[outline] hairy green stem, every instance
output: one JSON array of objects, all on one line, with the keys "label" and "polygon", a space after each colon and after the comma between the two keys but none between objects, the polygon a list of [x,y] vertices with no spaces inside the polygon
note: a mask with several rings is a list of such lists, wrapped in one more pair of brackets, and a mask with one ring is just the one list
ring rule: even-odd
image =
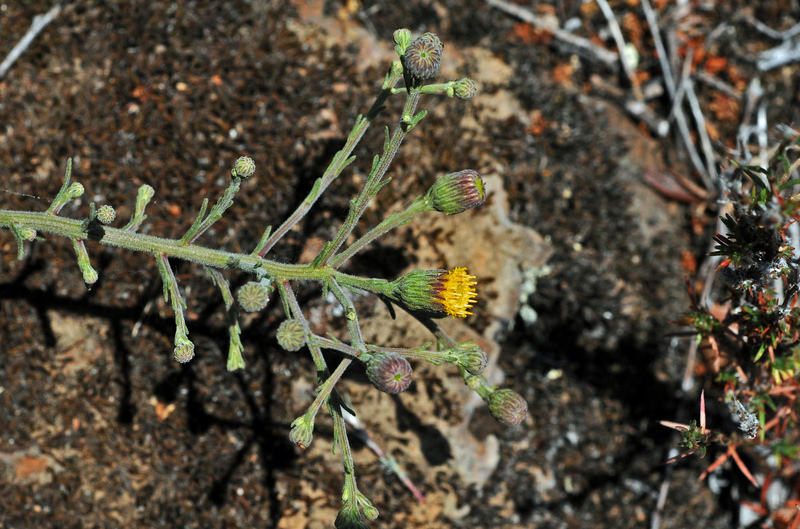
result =
[{"label": "hairy green stem", "polygon": [[359,116],[353,129],[348,136],[345,146],[337,153],[321,178],[317,180],[314,186],[297,210],[273,233],[256,254],[262,257],[289,231],[305,216],[316,201],[333,181],[353,159],[349,157],[374,119],[383,110],[385,101],[391,94],[391,90],[402,77],[402,66],[398,69],[394,62],[386,75],[381,91],[366,116]]},{"label": "hairy green stem", "polygon": [[373,241],[381,237],[390,231],[408,222],[416,215],[423,212],[432,210],[430,203],[426,196],[418,197],[406,210],[392,214],[346,249],[331,260],[330,266],[335,269],[355,255]]},{"label": "hairy green stem", "polygon": [[414,112],[419,102],[421,95],[418,89],[412,89],[408,93],[402,117],[391,138],[386,141],[383,152],[377,163],[373,166],[364,188],[355,200],[351,201],[348,216],[332,241],[324,247],[314,262],[321,265],[325,265],[337,254],[339,249],[346,240],[365,211],[369,203],[378,191],[386,182],[383,178],[407,133],[411,128],[414,118]]}]

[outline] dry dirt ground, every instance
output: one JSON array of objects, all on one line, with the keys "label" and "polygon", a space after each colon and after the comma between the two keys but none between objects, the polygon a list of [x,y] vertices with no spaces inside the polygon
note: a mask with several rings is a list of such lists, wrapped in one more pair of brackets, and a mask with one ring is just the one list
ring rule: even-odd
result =
[{"label": "dry dirt ground", "polygon": [[[216,198],[236,157],[247,153],[259,167],[227,214],[201,243],[248,252],[267,225],[277,226],[301,201],[343,142],[355,117],[369,107],[392,55],[392,30],[435,31],[446,44],[442,79],[471,75],[481,88],[472,102],[427,98],[428,118],[410,135],[390,174],[393,180],[362,221],[367,227],[426,189],[437,175],[472,166],[484,175],[492,195],[484,207],[452,219],[427,215],[392,234],[351,264],[350,271],[391,279],[411,268],[467,266],[482,282],[474,318],[449,325],[454,337],[477,339],[490,353],[489,378],[524,395],[531,411],[524,424],[508,430],[497,424],[451,368],[418,365],[412,390],[393,398],[375,391],[355,367],[341,385],[373,439],[397,460],[428,500],[420,504],[364,443],[353,440],[359,486],[382,512],[375,527],[646,527],[654,514],[667,450],[677,444],[658,419],[686,420],[696,413],[696,393],[680,396],[689,339],[675,337],[677,321],[688,306],[684,280],[704,261],[717,211],[713,199],[668,197],[646,184],[644,175],[674,170],[702,186],[673,131],[661,139],[623,108],[632,91],[623,75],[482,1],[85,1],[68,3],[0,82],[0,208],[44,210],[59,189],[67,157],[88,193],[62,214],[85,217],[89,202],[115,204],[120,219],[129,218],[138,186],[149,183],[155,190],[144,232],[178,238],[190,226],[203,197]],[[233,374],[225,371],[226,329],[221,300],[202,268],[181,262],[176,271],[188,298],[189,328],[199,354],[184,367],[171,359],[173,320],[151,257],[89,245],[100,280],[90,291],[83,285],[69,242],[50,237],[33,243],[21,263],[11,234],[0,233],[0,527],[332,527],[343,482],[338,455],[331,454],[331,424],[321,417],[310,449],[300,452],[288,439],[289,425],[313,399],[314,366],[304,353],[286,353],[274,341],[280,306],[242,320],[247,370]],[[742,20],[742,12],[781,30],[793,25],[790,7],[777,9],[696,3],[683,15],[679,45],[696,54],[696,68],[723,82],[732,94],[698,82],[696,87],[716,146],[731,145],[745,102],[737,98],[756,74],[752,56],[772,44]],[[753,495],[727,467],[714,493],[698,477],[709,461],[690,458],[675,468],[660,527],[736,527],[739,510],[731,497]],[[287,236],[272,255],[285,262],[308,259],[335,231],[382,141],[382,127],[396,121],[401,102],[393,100],[356,152],[358,160],[326,194],[304,224]],[[420,345],[431,338],[408,317],[392,321],[381,303],[368,296],[357,300],[369,342],[401,346]],[[577,33],[603,48],[615,49],[596,4],[557,0],[554,4],[516,2],[545,20],[580,21]],[[658,65],[638,1],[612,4],[628,40],[640,48],[641,84],[657,79]],[[760,77],[770,102],[769,123],[797,121],[797,69],[791,65]],[[0,5],[0,56],[8,52],[50,2],[5,2]],[[308,284],[299,291],[318,332],[339,332],[341,315]],[[668,98],[649,99],[650,112],[667,117]],[[235,287],[247,278],[231,275]]]}]

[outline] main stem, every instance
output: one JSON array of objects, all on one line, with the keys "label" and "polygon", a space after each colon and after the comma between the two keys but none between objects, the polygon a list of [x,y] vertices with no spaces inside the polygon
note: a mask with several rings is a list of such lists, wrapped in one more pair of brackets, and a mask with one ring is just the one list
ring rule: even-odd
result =
[{"label": "main stem", "polygon": [[102,226],[102,236],[94,238],[89,237],[85,230],[84,221],[60,217],[51,213],[22,211],[0,210],[0,228],[9,228],[14,225],[29,227],[41,232],[49,233],[72,239],[93,240],[102,244],[152,254],[160,254],[197,263],[219,269],[237,269],[253,274],[265,274],[278,278],[321,280],[329,276],[330,270],[325,268],[315,269],[309,265],[293,265],[279,263],[248,254],[235,253],[189,244],[183,244],[179,241]]}]

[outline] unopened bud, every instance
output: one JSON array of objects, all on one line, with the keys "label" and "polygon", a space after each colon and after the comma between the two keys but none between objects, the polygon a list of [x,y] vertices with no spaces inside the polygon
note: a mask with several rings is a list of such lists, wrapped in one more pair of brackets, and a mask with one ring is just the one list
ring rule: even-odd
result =
[{"label": "unopened bud", "polygon": [[269,301],[269,291],[266,285],[259,282],[249,282],[243,286],[238,290],[237,299],[241,307],[248,312],[256,312],[261,310],[266,306]]},{"label": "unopened bud", "polygon": [[408,75],[419,80],[425,80],[434,76],[439,70],[441,65],[443,46],[439,38],[434,33],[425,33],[410,44],[406,50],[402,58],[404,66]]},{"label": "unopened bud", "polygon": [[481,205],[485,202],[486,194],[485,185],[479,174],[471,168],[440,177],[428,191],[427,196],[435,210],[450,215],[456,214]]},{"label": "unopened bud", "polygon": [[458,351],[457,356],[456,364],[464,369],[469,373],[473,375],[480,375],[486,367],[488,360],[486,352],[477,347],[471,349]]},{"label": "unopened bud", "polygon": [[282,322],[277,331],[277,339],[280,346],[284,349],[291,352],[298,351],[305,343],[305,331],[302,325],[299,321],[292,319]]},{"label": "unopened bud", "polygon": [[68,187],[67,191],[67,195],[68,199],[72,199],[77,198],[83,195],[85,190],[83,185],[78,182],[74,182]]},{"label": "unopened bud", "polygon": [[173,354],[176,361],[183,363],[189,362],[194,357],[194,344],[187,338],[182,338],[180,339],[176,338],[176,342]]},{"label": "unopened bud", "polygon": [[510,389],[500,389],[495,391],[489,396],[488,401],[490,412],[494,418],[504,425],[513,426],[520,424],[527,414],[527,403],[518,393]]},{"label": "unopened bud", "polygon": [[454,95],[460,99],[465,100],[469,100],[475,95],[477,91],[477,87],[474,81],[468,78],[464,78],[455,82],[454,87]]},{"label": "unopened bud", "polygon": [[406,390],[410,385],[412,378],[412,368],[406,359],[399,354],[387,352],[379,352],[371,355],[367,362],[367,368],[366,372],[369,379],[378,390],[391,394],[397,394]]},{"label": "unopened bud", "polygon": [[106,225],[114,221],[116,217],[116,213],[113,207],[109,205],[102,205],[98,210],[96,214],[97,220]]},{"label": "unopened bud", "polygon": [[249,157],[244,156],[237,159],[234,165],[233,171],[235,175],[239,177],[244,179],[248,178],[254,174],[256,167],[255,163],[253,159]]},{"label": "unopened bud", "polygon": [[407,29],[397,29],[393,34],[393,38],[396,45],[395,49],[400,57],[402,57],[411,43],[411,32]]}]

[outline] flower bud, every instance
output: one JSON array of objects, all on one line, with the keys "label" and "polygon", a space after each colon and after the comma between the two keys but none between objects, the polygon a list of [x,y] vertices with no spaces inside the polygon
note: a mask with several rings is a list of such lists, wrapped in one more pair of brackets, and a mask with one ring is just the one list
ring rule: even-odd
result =
[{"label": "flower bud", "polygon": [[395,49],[401,58],[411,43],[411,32],[406,28],[396,30],[393,34],[393,38],[396,45]]},{"label": "flower bud", "polygon": [[239,288],[237,295],[237,299],[241,307],[248,312],[256,312],[262,310],[267,304],[269,300],[269,291],[266,285],[259,282],[250,282]]},{"label": "flower bud", "polygon": [[28,227],[24,227],[19,229],[19,234],[22,239],[28,241],[32,241],[36,238],[37,232],[35,229]]},{"label": "flower bud", "polygon": [[339,512],[334,522],[334,527],[337,529],[369,529],[369,527],[362,519],[357,507],[345,505]]},{"label": "flower bud", "polygon": [[454,87],[454,95],[460,99],[465,100],[469,100],[475,95],[477,91],[477,87],[474,81],[468,78],[464,78],[455,82]]},{"label": "flower bud", "polygon": [[412,377],[412,368],[406,359],[399,354],[387,352],[378,352],[371,355],[366,361],[367,367],[366,372],[369,379],[378,390],[391,394],[397,394],[403,392],[409,387]]},{"label": "flower bud", "polygon": [[301,323],[293,319],[282,321],[277,331],[277,339],[280,346],[284,349],[291,352],[298,351],[305,343],[305,331]]},{"label": "flower bud", "polygon": [[442,270],[414,270],[395,280],[392,284],[394,289],[390,297],[406,306],[410,310],[424,313],[430,317],[443,317],[447,315],[455,317],[465,317],[472,313],[468,311],[472,306],[477,295],[473,287],[477,283],[473,281],[475,277],[467,274],[467,268],[456,268],[450,271]]},{"label": "flower bud", "polygon": [[179,340],[177,336],[173,354],[176,361],[183,363],[189,362],[194,357],[194,344],[189,340],[185,338]]},{"label": "flower bud", "polygon": [[510,389],[502,389],[494,391],[489,397],[488,402],[490,412],[494,418],[504,425],[513,426],[520,424],[527,414],[527,403],[519,394]]},{"label": "flower bud", "polygon": [[82,196],[84,193],[84,186],[78,182],[74,182],[68,187],[67,192],[67,196],[69,200]]},{"label": "flower bud", "polygon": [[313,442],[313,431],[314,425],[313,420],[309,420],[307,416],[305,415],[298,418],[292,423],[290,433],[290,440],[300,448],[304,450]]},{"label": "flower bud", "polygon": [[478,347],[474,347],[466,350],[461,350],[456,353],[457,357],[456,364],[464,369],[469,373],[473,375],[480,375],[484,370],[488,361],[487,353]]},{"label": "flower bud", "polygon": [[114,221],[116,217],[116,213],[113,207],[109,205],[102,205],[98,210],[96,214],[96,219],[103,224],[107,225]]},{"label": "flower bud", "polygon": [[483,204],[486,197],[485,185],[479,174],[470,168],[459,172],[448,174],[439,178],[428,191],[427,196],[435,210],[449,215],[457,214]]},{"label": "flower bud", "polygon": [[434,76],[439,70],[441,65],[443,46],[439,38],[434,33],[425,33],[410,44],[406,50],[402,58],[404,67],[409,75],[418,80],[425,80]]},{"label": "flower bud", "polygon": [[256,167],[255,163],[253,159],[249,157],[244,156],[237,159],[234,166],[232,173],[240,178],[246,179],[254,174]]}]

